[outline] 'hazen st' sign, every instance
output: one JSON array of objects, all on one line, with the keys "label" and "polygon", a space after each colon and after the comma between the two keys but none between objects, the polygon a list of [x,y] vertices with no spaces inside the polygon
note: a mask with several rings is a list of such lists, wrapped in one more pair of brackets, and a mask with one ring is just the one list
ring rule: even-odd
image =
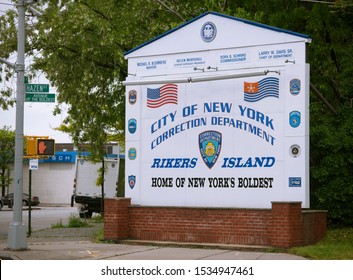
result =
[{"label": "'hazen st' sign", "polygon": [[55,94],[53,93],[49,93],[49,84],[30,84],[26,83],[25,86],[26,95],[25,98],[25,102],[39,102],[54,103],[55,101]]},{"label": "'hazen st' sign", "polygon": [[25,89],[26,93],[48,93],[49,91],[49,84],[25,84]]},{"label": "'hazen st' sign", "polygon": [[[178,30],[159,37],[127,53],[129,64],[129,73],[135,73],[125,81],[127,93],[126,112],[126,196],[131,197],[133,204],[164,206],[231,207],[270,208],[273,201],[301,201],[303,207],[309,207],[308,145],[309,139],[308,99],[309,67],[305,62],[305,48],[310,39],[305,35],[248,22],[214,13],[207,13],[191,21]],[[181,38],[194,38],[189,41]]]}]

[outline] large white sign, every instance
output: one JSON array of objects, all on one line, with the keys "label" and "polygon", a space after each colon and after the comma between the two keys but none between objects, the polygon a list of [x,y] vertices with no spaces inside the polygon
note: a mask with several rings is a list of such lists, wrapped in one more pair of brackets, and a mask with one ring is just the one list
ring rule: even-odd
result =
[{"label": "large white sign", "polygon": [[[125,81],[127,86],[126,117],[126,196],[131,197],[134,204],[166,206],[234,207],[270,208],[273,201],[301,201],[304,207],[309,207],[308,162],[308,142],[309,138],[308,99],[309,68],[304,59],[305,41],[298,43],[293,41],[244,47],[218,48],[208,51],[195,51],[144,56],[129,54],[129,73],[137,73]],[[217,24],[218,16],[211,14],[192,23],[200,37],[200,45],[208,44],[225,32]],[[261,27],[252,32],[261,34]]]}]

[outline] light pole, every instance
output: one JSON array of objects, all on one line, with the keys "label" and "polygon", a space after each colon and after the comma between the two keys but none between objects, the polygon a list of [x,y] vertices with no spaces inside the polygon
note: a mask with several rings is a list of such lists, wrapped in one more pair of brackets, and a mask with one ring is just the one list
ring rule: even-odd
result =
[{"label": "light pole", "polygon": [[39,11],[29,6],[39,0],[18,0],[16,5],[18,12],[18,27],[17,58],[17,62],[14,64],[1,58],[0,61],[6,64],[17,72],[16,110],[15,147],[14,170],[14,188],[13,221],[9,226],[7,247],[11,250],[23,250],[27,249],[26,228],[22,220],[22,207],[23,185],[23,167],[24,117],[25,85],[24,81],[25,61],[25,9],[27,5],[35,15],[42,15]]},{"label": "light pole", "polygon": [[18,26],[17,59],[17,63],[12,63],[4,59],[0,58],[0,62],[4,63],[15,70],[17,74],[16,111],[15,146],[14,171],[14,188],[13,221],[9,226],[7,247],[11,250],[23,250],[27,249],[26,228],[22,220],[22,207],[23,185],[23,167],[24,117],[25,85],[24,81],[25,61],[25,9],[27,5],[35,15],[42,15],[39,11],[28,5],[38,2],[38,0],[18,0],[16,5],[18,12]]},{"label": "light pole", "polygon": [[18,16],[18,28],[17,61],[14,66],[17,73],[16,111],[15,148],[14,171],[14,193],[13,216],[13,221],[9,226],[7,247],[11,250],[23,250],[27,249],[26,228],[22,220],[22,205],[23,183],[23,155],[24,111],[25,89],[24,79],[25,61],[24,57],[25,51],[25,6],[26,4],[24,0],[20,0],[17,2]]}]

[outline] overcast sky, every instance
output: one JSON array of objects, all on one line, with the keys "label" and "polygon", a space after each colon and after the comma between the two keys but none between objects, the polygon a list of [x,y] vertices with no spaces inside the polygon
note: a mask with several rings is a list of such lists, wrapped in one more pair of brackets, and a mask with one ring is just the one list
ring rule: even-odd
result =
[{"label": "overcast sky", "polygon": [[[67,134],[54,130],[54,128],[59,126],[66,115],[67,108],[62,106],[63,114],[58,116],[53,116],[53,110],[56,104],[57,103],[25,102],[24,111],[24,135],[31,136],[48,136],[55,139],[57,143],[68,143],[72,141]],[[15,130],[16,109],[15,107],[6,112],[0,108],[0,128],[7,126],[11,127],[12,130]],[[0,15],[3,15],[6,10],[11,9],[17,9],[8,0],[0,0]],[[7,87],[14,89],[14,97],[16,93],[16,76],[10,82],[0,83],[0,88]],[[30,83],[37,84],[37,83],[44,84],[51,84],[43,76],[34,80],[30,81]],[[16,62],[17,55],[15,52],[10,58],[11,62]],[[48,91],[51,93],[56,93],[56,89],[50,86]],[[29,64],[30,60],[26,59],[26,68]]]}]

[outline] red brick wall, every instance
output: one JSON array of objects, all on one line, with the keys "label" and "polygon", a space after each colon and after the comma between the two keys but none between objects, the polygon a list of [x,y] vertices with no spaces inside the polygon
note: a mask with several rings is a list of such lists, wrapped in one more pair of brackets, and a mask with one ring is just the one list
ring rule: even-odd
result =
[{"label": "red brick wall", "polygon": [[272,202],[271,219],[271,233],[272,231],[271,245],[274,247],[286,247],[297,246],[301,244],[301,236],[302,238],[301,229],[302,221],[301,202]]},{"label": "red brick wall", "polygon": [[134,239],[147,240],[176,241],[185,242],[208,243],[242,244],[261,245],[267,245],[270,239],[270,233],[268,229],[270,224],[270,212],[261,210],[235,209],[217,209],[195,208],[159,207],[130,207],[130,238]]},{"label": "red brick wall", "polygon": [[314,244],[315,243],[319,241],[325,236],[327,229],[327,211],[308,211],[304,210],[303,213],[303,218],[302,241],[302,245]]},{"label": "red brick wall", "polygon": [[104,238],[107,240],[118,240],[125,239],[129,238],[129,207],[131,203],[131,198],[118,198],[114,199],[104,199]]},{"label": "red brick wall", "polygon": [[303,215],[300,202],[274,202],[271,209],[198,208],[184,207],[160,207],[130,206],[130,199],[122,198],[105,200],[104,227],[104,239],[109,240],[134,239],[139,240],[171,241],[182,242],[207,243],[237,244],[242,245],[257,245],[279,247],[290,247],[315,242],[321,239],[326,231],[326,212],[318,212],[314,215],[308,212]]}]

